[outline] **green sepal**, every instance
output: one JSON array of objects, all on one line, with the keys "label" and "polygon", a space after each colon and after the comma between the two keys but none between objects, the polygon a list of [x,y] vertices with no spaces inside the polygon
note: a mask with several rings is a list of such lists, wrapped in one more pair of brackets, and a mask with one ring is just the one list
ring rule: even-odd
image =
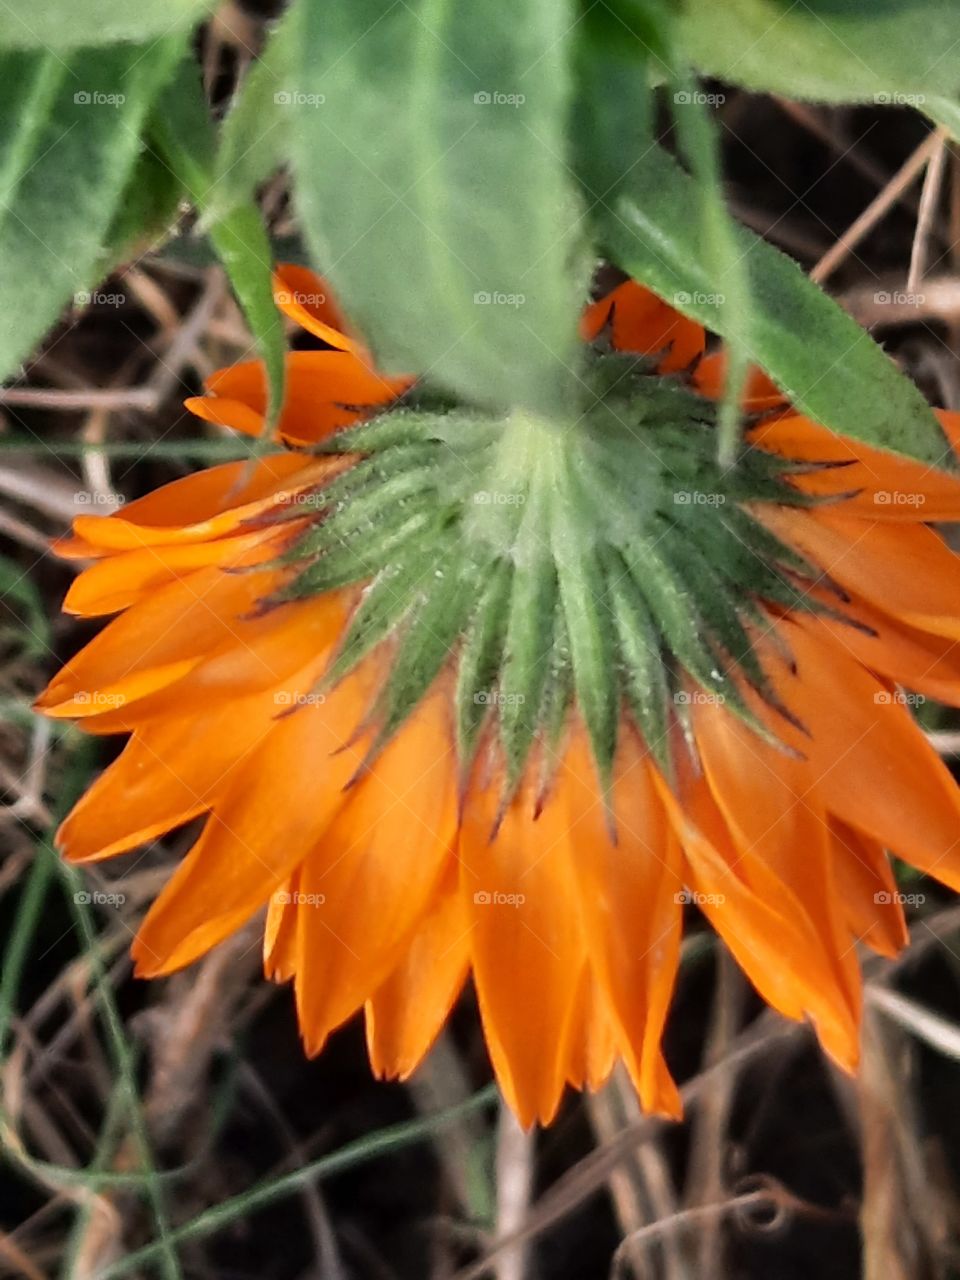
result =
[{"label": "green sepal", "polygon": [[670,692],[667,669],[663,661],[660,634],[643,597],[618,554],[609,549],[607,553],[606,575],[619,648],[619,666],[623,690],[646,745],[668,780],[672,775],[670,744]]},{"label": "green sepal", "polygon": [[414,609],[408,612],[388,678],[378,697],[374,713],[379,722],[375,739],[367,755],[366,764],[378,752],[411,713],[432,684],[439,671],[458,649],[464,613],[475,596],[480,579],[477,565],[453,553],[435,565],[430,590],[424,590]]},{"label": "green sepal", "polygon": [[575,474],[569,467],[561,471],[552,501],[551,548],[557,569],[560,598],[568,636],[578,704],[588,732],[599,774],[605,790],[609,788],[616,748],[619,713],[619,694],[616,680],[611,678],[614,670],[613,630],[606,598],[607,591],[600,558],[592,542],[590,496],[582,490]]},{"label": "green sepal", "polygon": [[513,574],[512,567],[505,558],[495,563],[480,596],[479,603],[469,618],[462,642],[455,695],[457,744],[463,783],[472,762],[483,726],[491,710],[501,695],[498,680],[502,659]]},{"label": "green sepal", "polygon": [[[289,585],[278,593],[279,600],[297,599],[326,592],[374,577],[382,563],[396,555],[413,556],[422,549],[429,552],[435,543],[442,521],[427,510],[420,510],[398,523],[384,522],[370,536],[341,544],[308,564]],[[294,559],[295,549],[287,554]]]},{"label": "green sepal", "polygon": [[508,792],[512,792],[519,782],[539,725],[539,713],[548,671],[546,659],[551,649],[553,633],[553,617],[557,596],[557,570],[544,538],[546,494],[538,486],[526,508],[515,555],[513,586],[507,622],[501,678],[500,735],[506,759]]},{"label": "green sepal", "polygon": [[409,612],[417,605],[442,557],[440,550],[433,557],[426,555],[418,560],[387,563],[377,574],[366,589],[348,625],[343,641],[324,677],[324,688],[332,687],[399,627]]}]

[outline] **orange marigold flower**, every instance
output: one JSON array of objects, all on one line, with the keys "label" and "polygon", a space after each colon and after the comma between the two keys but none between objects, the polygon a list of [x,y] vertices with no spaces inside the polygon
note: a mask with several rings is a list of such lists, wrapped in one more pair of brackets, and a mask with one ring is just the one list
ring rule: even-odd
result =
[{"label": "orange marigold flower", "polygon": [[[722,356],[704,371],[704,332],[630,282],[586,311],[584,336],[609,335],[615,353],[596,358],[597,405],[565,428],[518,414],[502,422],[400,409],[357,423],[410,382],[381,380],[312,275],[282,270],[289,312],[337,349],[291,357],[291,394],[280,429],[285,439],[322,442],[314,454],[283,452],[190,475],[106,518],[79,517],[62,554],[90,561],[67,594],[66,609],[79,615],[120,614],[50,682],[38,705],[95,732],[133,735],[62,825],[58,843],[74,862],[114,856],[204,814],[204,830],[146,917],[133,947],[138,973],[151,977],[186,966],[266,906],[265,970],[293,982],[305,1045],[314,1054],[337,1026],[364,1009],[372,1067],[383,1076],[409,1076],[426,1053],[471,974],[495,1073],[523,1123],[552,1118],[566,1085],[597,1087],[622,1058],[647,1109],[676,1116],[681,1104],[660,1047],[678,964],[684,904],[698,903],[766,1001],[791,1019],[809,1018],[829,1056],[849,1070],[857,1063],[861,991],[856,942],[890,956],[906,941],[905,923],[887,851],[960,889],[960,791],[910,715],[915,696],[960,703],[960,561],[928,522],[960,519],[960,479],[837,436],[787,409],[758,375],[751,393],[779,410],[750,426],[737,468],[715,466],[714,405],[695,388],[720,393]],[[258,365],[218,373],[195,412],[246,431],[262,427],[264,394]],[[940,414],[951,443],[960,441],[960,418]]]}]

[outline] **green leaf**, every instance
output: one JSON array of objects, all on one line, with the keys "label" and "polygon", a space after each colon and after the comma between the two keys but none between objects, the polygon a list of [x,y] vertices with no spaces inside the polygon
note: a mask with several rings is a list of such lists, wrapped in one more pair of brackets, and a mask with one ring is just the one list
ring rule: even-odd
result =
[{"label": "green leaf", "polygon": [[[217,0],[137,0],[135,4],[120,0],[8,0],[0,8],[0,48],[62,50],[87,46],[107,45],[123,41],[146,41],[190,29],[215,7]],[[145,71],[135,51],[128,50],[124,53],[130,65]],[[84,87],[77,82],[73,89]]]},{"label": "green leaf", "polygon": [[597,211],[598,233],[610,258],[685,313],[730,340],[741,342],[752,360],[771,375],[797,409],[841,434],[942,468],[952,455],[934,414],[915,385],[902,375],[873,340],[787,257],[742,226],[736,228],[736,242],[747,270],[750,306],[744,316],[724,295],[725,280],[709,269],[701,238],[702,189],[663,150],[650,149],[632,169],[633,194],[622,190]]},{"label": "green leaf", "polygon": [[[269,387],[268,428],[262,437],[266,444],[271,438],[270,426],[277,420],[284,399],[286,346],[281,318],[272,298],[272,251],[263,218],[256,204],[247,199],[207,225],[208,234],[232,285],[263,356]],[[152,122],[157,148],[202,212],[210,210],[216,185],[214,174],[215,138],[213,125],[199,79],[199,70],[194,60],[186,60],[174,82],[167,89]]]},{"label": "green leaf", "polygon": [[288,152],[293,84],[298,55],[294,41],[297,31],[293,14],[289,11],[268,41],[261,56],[245,77],[223,122],[215,165],[208,217],[221,217],[253,195],[257,187],[284,163]]},{"label": "green leaf", "polygon": [[[10,52],[0,56],[0,189],[5,198],[0,205],[0,378],[8,377],[48,330],[67,301],[97,283],[105,241],[138,156],[143,119],[181,53],[181,41],[167,39],[140,49],[85,50],[65,57]],[[27,95],[21,104],[14,97],[18,86]]]},{"label": "green leaf", "polygon": [[142,254],[167,238],[176,224],[178,207],[185,194],[184,186],[156,154],[148,150],[139,156],[131,176],[128,180],[102,250],[98,271],[99,275],[106,276],[123,263]]},{"label": "green leaf", "polygon": [[38,142],[46,127],[48,119],[70,69],[62,59],[43,53],[0,54],[0,119],[2,126],[0,137],[0,209],[5,210],[13,198],[20,180],[36,156]]},{"label": "green leaf", "polygon": [[751,89],[830,101],[868,101],[922,105],[917,98],[925,93],[952,95],[960,88],[960,10],[954,0],[831,0],[723,0],[683,0],[679,24],[679,42],[686,56],[701,72]]},{"label": "green leaf", "polygon": [[564,142],[571,97],[568,61],[574,23],[570,0],[492,0],[482,5],[453,0],[330,0],[323,4],[301,4],[296,10],[301,68],[291,98],[292,157],[298,203],[308,242],[386,368],[414,370],[476,402],[555,409],[570,401],[578,296],[570,265],[579,210],[568,176]]},{"label": "green leaf", "polygon": [[934,96],[925,98],[922,107],[923,112],[938,125],[946,129],[955,142],[960,142],[960,102],[945,98]]},{"label": "green leaf", "polygon": [[629,160],[642,154],[651,143],[653,124],[653,95],[649,84],[645,43],[635,50],[625,35],[627,28],[606,4],[592,5],[584,19],[585,30],[576,48],[577,102],[571,123],[574,147],[574,160],[586,202],[590,205],[608,199],[612,191],[629,179]]}]

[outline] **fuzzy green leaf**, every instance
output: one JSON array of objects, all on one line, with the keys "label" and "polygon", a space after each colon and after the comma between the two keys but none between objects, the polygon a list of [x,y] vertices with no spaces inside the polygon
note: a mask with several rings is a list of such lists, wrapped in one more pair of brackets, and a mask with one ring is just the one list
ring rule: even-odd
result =
[{"label": "fuzzy green leaf", "polygon": [[[251,200],[232,206],[225,215],[212,219],[206,229],[229,278],[263,356],[269,387],[268,422],[275,423],[283,403],[285,380],[285,340],[281,318],[272,298],[272,251],[261,213]],[[203,95],[196,63],[187,59],[174,82],[167,88],[152,123],[158,149],[201,211],[208,211],[217,185],[213,170],[215,142],[212,120]],[[264,448],[269,444],[271,432],[263,432]]]},{"label": "fuzzy green leaf", "polygon": [[[146,41],[168,36],[179,31],[185,32],[198,23],[215,7],[216,0],[136,0],[135,4],[120,0],[44,0],[39,4],[34,0],[6,0],[0,7],[0,49],[23,49],[68,50],[85,46],[100,46],[122,41]],[[122,52],[130,67],[145,71],[138,50],[128,48]],[[72,89],[83,88],[78,82]]]},{"label": "fuzzy green leaf", "polygon": [[960,90],[960,11],[953,0],[818,0],[790,3],[778,0],[684,0],[679,7],[678,41],[685,54],[702,73],[756,90],[835,102],[921,103],[924,93],[950,94]]},{"label": "fuzzy green leaf", "polygon": [[372,342],[382,368],[414,371],[478,403],[555,409],[568,402],[578,350],[575,338],[578,285],[570,270],[578,209],[565,158],[567,120],[571,98],[569,56],[575,24],[570,0],[491,0],[481,5],[452,0],[328,0],[323,4],[300,4],[295,10],[301,66],[291,97],[291,157],[301,218],[316,260],[333,281],[355,321]]},{"label": "fuzzy green leaf", "polygon": [[633,196],[622,191],[599,214],[601,236],[611,258],[678,308],[729,339],[741,341],[752,359],[776,380],[796,408],[839,433],[935,466],[949,466],[952,454],[934,414],[915,385],[902,375],[867,333],[801,272],[796,264],[747,229],[737,227],[737,241],[748,271],[750,305],[745,316],[726,304],[723,279],[710,270],[701,241],[701,193],[697,184],[663,150],[651,149],[632,169]]},{"label": "fuzzy green leaf", "polygon": [[0,57],[0,209],[0,379],[8,377],[45,334],[68,301],[91,290],[98,281],[110,228],[140,150],[140,135],[147,112],[182,51],[179,39],[164,39],[134,51],[129,47],[83,50],[63,56],[5,52]]}]

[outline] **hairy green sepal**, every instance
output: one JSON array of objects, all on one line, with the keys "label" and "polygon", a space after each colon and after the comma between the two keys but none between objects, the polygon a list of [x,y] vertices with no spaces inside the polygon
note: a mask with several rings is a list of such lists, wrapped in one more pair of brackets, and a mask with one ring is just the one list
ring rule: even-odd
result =
[{"label": "hairy green sepal", "polygon": [[[588,733],[601,786],[609,787],[618,741],[629,723],[669,775],[671,734],[685,719],[692,696],[719,701],[774,741],[778,715],[791,719],[767,676],[755,642],[775,609],[831,611],[807,592],[824,575],[758,521],[763,502],[802,507],[812,502],[791,481],[802,466],[744,444],[734,465],[724,471],[716,461],[716,406],[669,379],[650,376],[642,362],[609,355],[596,364],[593,405],[576,421],[548,421],[524,412],[499,420],[457,413],[420,413],[405,407],[334,436],[323,449],[351,455],[353,462],[313,496],[315,518],[284,555],[297,571],[275,603],[351,586],[359,588],[356,606],[324,681],[332,686],[374,650],[382,650],[385,675],[376,701],[374,753],[391,737],[442,673],[449,674],[462,779],[485,743],[497,741],[506,776],[505,801],[519,783],[536,748],[547,779],[574,705]],[[748,707],[748,687],[767,708],[761,716]]]}]

